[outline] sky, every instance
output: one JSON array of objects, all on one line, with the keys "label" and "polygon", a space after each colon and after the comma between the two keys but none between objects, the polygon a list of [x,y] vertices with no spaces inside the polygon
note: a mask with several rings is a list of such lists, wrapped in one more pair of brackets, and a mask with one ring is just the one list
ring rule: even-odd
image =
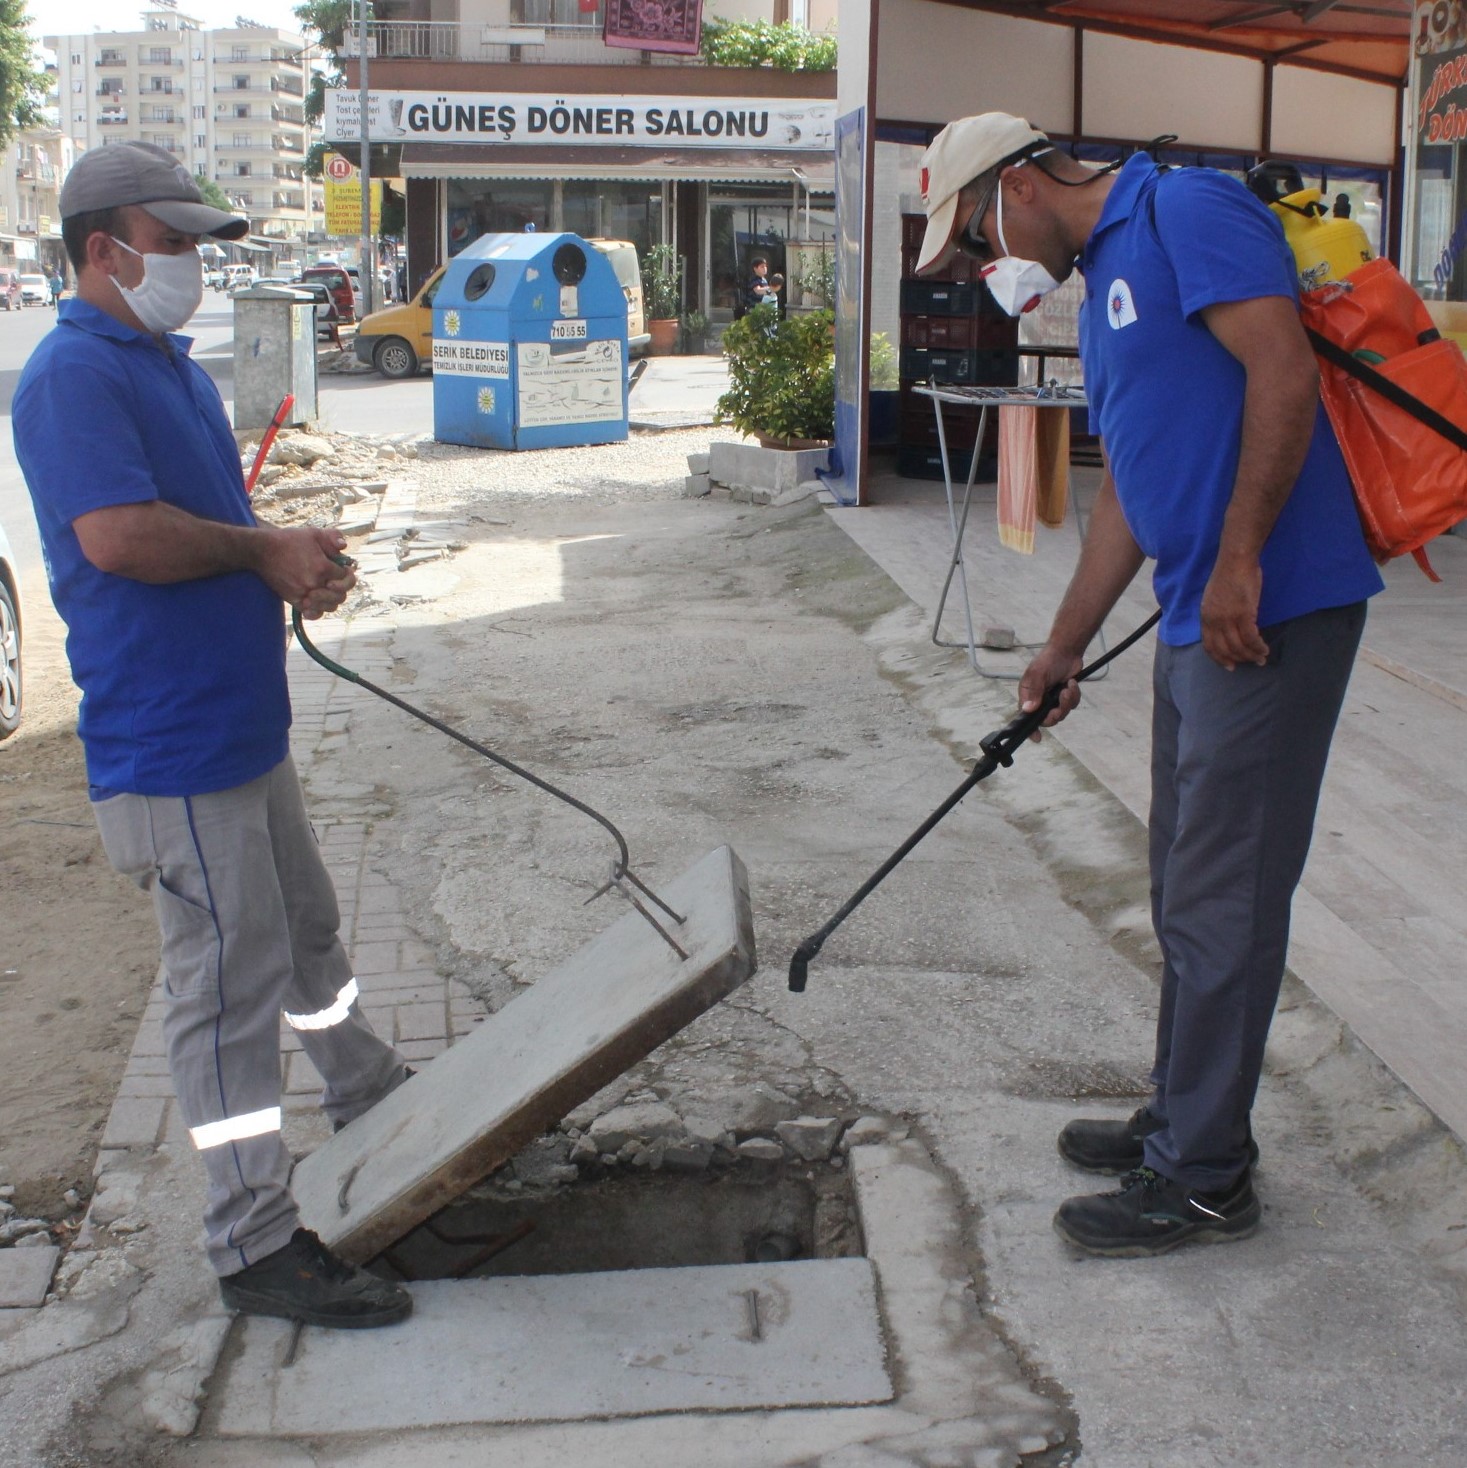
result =
[{"label": "sky", "polygon": [[[141,30],[141,13],[145,5],[127,0],[28,0],[31,30],[38,43],[44,34],[81,34],[96,30]],[[178,9],[210,29],[232,26],[239,16],[266,24],[297,31],[300,23],[292,16],[296,0],[181,0]]]}]

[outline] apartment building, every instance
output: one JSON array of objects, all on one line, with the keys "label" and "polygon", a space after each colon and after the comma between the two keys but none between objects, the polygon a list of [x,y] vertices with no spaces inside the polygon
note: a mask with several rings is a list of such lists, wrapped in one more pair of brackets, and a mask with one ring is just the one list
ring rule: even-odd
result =
[{"label": "apartment building", "polygon": [[142,12],[140,29],[45,37],[44,44],[56,54],[58,123],[79,151],[126,139],[146,141],[172,152],[194,172],[212,178],[251,220],[253,243],[281,262],[304,259],[308,236],[321,229],[321,192],[303,177],[303,163],[309,144],[303,106],[310,68],[308,43],[300,34],[255,24],[207,30],[180,9],[161,2]]},{"label": "apartment building", "polygon": [[[716,321],[730,320],[752,256],[761,252],[794,283],[807,242],[828,241],[833,233],[833,140],[835,73],[786,72],[767,65],[714,66],[697,54],[671,54],[604,42],[602,5],[625,0],[378,0],[369,34],[369,129],[376,171],[405,180],[409,284],[413,286],[483,232],[535,228],[631,239],[642,252],[655,243],[671,242],[687,262],[685,309],[701,309]],[[835,0],[708,0],[703,18],[796,20],[817,33],[835,24]],[[347,40],[346,85],[329,94],[323,134],[354,157],[361,132],[355,37]]]},{"label": "apartment building", "polygon": [[[64,250],[61,239],[58,202],[60,188],[77,150],[71,138],[55,126],[38,126],[15,135],[0,156],[0,265],[22,271],[40,271],[48,275],[64,265]],[[69,278],[69,267],[62,272]]]}]

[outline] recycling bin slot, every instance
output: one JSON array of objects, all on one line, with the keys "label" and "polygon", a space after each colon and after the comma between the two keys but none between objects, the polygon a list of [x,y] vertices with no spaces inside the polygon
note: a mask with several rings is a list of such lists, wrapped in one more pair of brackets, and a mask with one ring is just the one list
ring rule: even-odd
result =
[{"label": "recycling bin slot", "polygon": [[627,300],[607,257],[575,234],[528,234],[483,235],[450,262],[433,303],[433,351],[434,435],[439,442],[513,450],[618,442],[628,439]]}]

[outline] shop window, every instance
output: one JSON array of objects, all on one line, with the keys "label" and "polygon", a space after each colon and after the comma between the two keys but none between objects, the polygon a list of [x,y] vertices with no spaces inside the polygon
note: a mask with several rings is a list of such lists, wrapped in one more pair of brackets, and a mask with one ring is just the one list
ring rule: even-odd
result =
[{"label": "shop window", "polygon": [[521,233],[530,225],[542,232],[550,227],[552,187],[549,181],[497,180],[451,180],[448,185],[447,216],[447,255],[452,258],[484,233]]}]

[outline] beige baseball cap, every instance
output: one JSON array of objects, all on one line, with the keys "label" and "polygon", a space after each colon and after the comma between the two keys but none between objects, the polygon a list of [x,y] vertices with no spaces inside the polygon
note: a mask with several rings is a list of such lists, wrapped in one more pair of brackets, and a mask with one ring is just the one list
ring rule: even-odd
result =
[{"label": "beige baseball cap", "polygon": [[920,180],[922,196],[928,220],[916,269],[919,276],[943,261],[954,238],[960,190],[983,173],[1050,149],[1048,137],[1023,119],[1003,112],[991,112],[957,120],[944,127],[922,155]]},{"label": "beige baseball cap", "polygon": [[89,149],[78,158],[67,175],[58,204],[62,220],[81,214],[127,205],[139,205],[169,226],[190,235],[208,235],[234,240],[248,233],[249,221],[205,203],[195,177],[171,152],[144,142],[131,140]]}]

